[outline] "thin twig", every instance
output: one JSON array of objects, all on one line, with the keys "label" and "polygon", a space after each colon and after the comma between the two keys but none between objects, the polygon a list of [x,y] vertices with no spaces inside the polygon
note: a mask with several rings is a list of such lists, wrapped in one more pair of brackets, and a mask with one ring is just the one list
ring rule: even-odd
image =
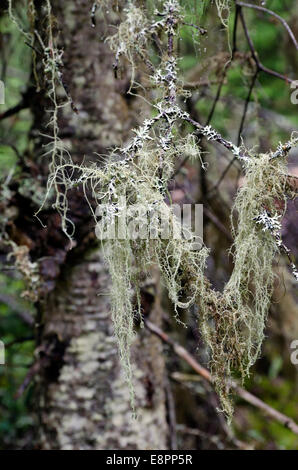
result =
[{"label": "thin twig", "polygon": [[0,121],[10,117],[18,113],[24,109],[25,109],[29,108],[33,98],[35,97],[36,93],[36,91],[34,87],[30,86],[22,95],[20,102],[16,105],[0,114]]},{"label": "thin twig", "polygon": [[0,145],[9,147],[13,150],[17,157],[20,161],[23,160],[23,156],[21,155],[19,151],[15,145],[8,142],[7,142],[0,140]]},{"label": "thin twig", "polygon": [[[212,104],[212,106],[207,118],[205,125],[209,125],[211,121],[215,111],[218,102],[220,98],[223,86],[229,69],[235,57],[237,50],[237,42],[236,44],[237,36],[237,29],[239,13],[240,7],[236,7],[235,17],[233,31],[233,38],[232,53],[231,57],[227,63],[225,64],[223,72],[219,82],[216,94]],[[179,173],[181,169],[189,159],[189,156],[186,156],[174,173],[173,176],[174,177]]]},{"label": "thin twig", "polygon": [[241,136],[243,129],[248,107],[251,97],[257,78],[259,72],[258,68],[257,68],[253,76],[252,80],[247,97],[245,102],[244,109],[241,120],[240,126],[239,128],[237,142],[237,146],[239,146],[241,142]]},{"label": "thin twig", "polygon": [[[270,406],[249,392],[240,387],[236,382],[232,381],[231,380],[230,385],[238,396],[255,407],[260,409],[271,418],[279,422],[294,433],[298,435],[298,426],[293,419],[281,413]],[[164,342],[171,346],[176,354],[187,362],[194,371],[210,383],[214,383],[209,371],[199,364],[193,356],[184,348],[173,340],[163,331],[157,326],[146,319],[144,322],[147,329],[157,336]]]},{"label": "thin twig", "polygon": [[167,412],[169,424],[170,438],[170,446],[171,450],[178,450],[177,435],[177,429],[176,431],[177,426],[176,417],[175,404],[173,394],[171,388],[171,384],[167,376],[165,379],[166,405],[167,403]]},{"label": "thin twig", "polygon": [[182,24],[186,26],[193,27],[191,28],[197,29],[200,34],[203,35],[207,34],[208,31],[207,30],[192,23],[188,23],[184,22]]},{"label": "thin twig", "polygon": [[236,157],[233,157],[227,165],[216,183],[211,189],[210,187],[209,193],[211,193],[218,190],[218,188],[225,177],[229,170],[236,161]]},{"label": "thin twig", "polygon": [[231,234],[226,228],[223,224],[214,213],[212,213],[204,204],[203,211],[204,215],[217,227],[220,232],[222,232],[229,242],[233,242],[233,238]]},{"label": "thin twig", "polygon": [[[239,128],[237,140],[237,146],[239,146],[241,141],[241,136],[243,129],[246,116],[252,92],[256,82],[259,71],[258,66],[253,77],[247,97],[245,102],[244,109],[242,116],[241,121]],[[231,167],[235,162],[237,157],[233,157],[232,159],[226,167],[217,182],[210,190],[210,192],[217,190],[219,186],[225,177]]]},{"label": "thin twig", "polygon": [[0,121],[1,121],[10,117],[18,113],[24,109],[29,108],[29,103],[24,101],[23,98],[18,104],[0,114]]},{"label": "thin twig", "polygon": [[273,16],[281,22],[289,34],[294,44],[296,49],[298,50],[298,44],[294,34],[287,22],[280,16],[273,11],[268,9],[261,6],[250,4],[243,2],[237,2],[236,5],[243,7],[250,8],[268,13],[269,15]]},{"label": "thin twig", "polygon": [[215,111],[216,105],[220,98],[222,89],[229,69],[235,57],[235,55],[237,51],[237,31],[239,12],[240,8],[236,6],[235,16],[233,30],[233,37],[232,54],[230,59],[226,64],[224,68],[221,80],[219,84],[215,98],[211,109],[209,114],[205,125],[211,124],[210,123],[212,118]]}]

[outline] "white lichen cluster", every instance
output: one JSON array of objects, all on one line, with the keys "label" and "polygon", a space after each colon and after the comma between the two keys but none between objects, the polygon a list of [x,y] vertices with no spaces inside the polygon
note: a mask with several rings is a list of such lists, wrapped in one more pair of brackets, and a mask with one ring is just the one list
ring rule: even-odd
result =
[{"label": "white lichen cluster", "polygon": [[296,266],[293,262],[290,255],[290,251],[283,243],[281,234],[282,228],[282,215],[277,213],[272,215],[267,211],[269,210],[265,210],[253,219],[256,223],[262,225],[262,229],[264,232],[269,231],[276,242],[276,244],[280,251],[285,253],[288,257],[290,261],[291,270],[295,279],[298,280],[298,272]]},{"label": "white lichen cluster", "polygon": [[278,214],[270,215],[267,210],[265,210],[257,216],[255,218],[256,223],[259,224],[263,225],[263,226],[262,230],[265,231],[269,230],[277,240],[278,246],[282,246],[281,245],[282,242],[280,237],[281,225],[281,215]]}]

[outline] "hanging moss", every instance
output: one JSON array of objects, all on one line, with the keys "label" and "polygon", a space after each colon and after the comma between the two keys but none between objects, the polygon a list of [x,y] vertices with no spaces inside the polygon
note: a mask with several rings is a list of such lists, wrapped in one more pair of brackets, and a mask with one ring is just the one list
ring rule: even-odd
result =
[{"label": "hanging moss", "polygon": [[131,82],[134,83],[136,54],[142,56],[146,55],[146,43],[148,39],[149,31],[149,27],[148,20],[145,15],[145,12],[140,8],[135,7],[133,4],[129,4],[129,6],[124,10],[125,18],[120,24],[115,35],[112,36],[106,39],[111,48],[115,53],[115,61],[114,68],[117,69],[121,56],[125,56],[129,61],[132,68],[132,75]]},{"label": "hanging moss", "polygon": [[[134,403],[133,374],[130,362],[130,349],[134,336],[134,318],[142,318],[139,284],[152,265],[157,265],[179,321],[178,309],[199,305],[198,319],[203,337],[211,353],[210,366],[223,411],[230,419],[233,411],[228,382],[234,371],[239,371],[244,380],[259,355],[264,335],[265,321],[270,302],[274,277],[272,269],[273,261],[281,246],[280,239],[276,234],[279,226],[273,224],[281,215],[276,202],[285,200],[286,174],[286,157],[291,147],[297,144],[298,140],[293,137],[285,146],[280,145],[276,152],[255,156],[226,140],[209,125],[204,127],[194,121],[180,106],[178,98],[188,95],[178,77],[177,64],[177,33],[179,24],[183,24],[183,15],[178,0],[163,1],[163,10],[154,12],[152,17],[129,1],[124,20],[115,35],[107,39],[116,56],[116,69],[122,56],[126,57],[134,69],[137,60],[141,59],[151,73],[150,79],[155,89],[155,101],[151,103],[154,117],[144,120],[141,126],[133,130],[134,136],[124,147],[115,149],[104,164],[73,164],[59,137],[56,87],[60,82],[59,68],[62,55],[54,46],[50,1],[47,0],[49,29],[49,43],[53,46],[50,53],[40,37],[39,41],[45,52],[44,65],[48,80],[49,95],[53,104],[52,117],[50,122],[53,133],[50,148],[51,160],[47,196],[54,187],[56,195],[55,205],[61,216],[63,229],[70,238],[69,225],[74,229],[68,213],[68,191],[77,185],[81,185],[95,220],[97,236],[103,241],[104,254],[111,276],[111,309],[120,357],[130,390],[132,407]],[[175,215],[173,204],[166,202],[169,182],[173,174],[176,161],[187,156],[202,162],[196,134],[191,132],[185,137],[180,136],[180,122],[185,122],[210,141],[223,145],[241,162],[246,179],[236,198],[234,208],[238,216],[237,225],[233,226],[234,243],[233,248],[234,270],[222,293],[213,290],[204,274],[209,250],[203,245],[199,250],[193,250],[194,234],[189,237],[175,237],[182,232],[181,222]],[[131,223],[134,227],[150,213],[153,225],[146,227],[147,233],[142,237],[127,236],[103,237],[106,229],[119,231],[124,213],[128,217],[124,225],[125,231]],[[163,48],[158,67],[153,67],[147,52],[149,39],[156,34]],[[216,0],[220,18],[225,25],[228,0]],[[171,232],[165,238],[162,225],[158,224],[159,217],[170,222]],[[99,214],[94,212],[94,204],[103,209]],[[148,236],[148,230],[153,230],[154,236]],[[141,208],[141,212],[133,213],[136,207]]]},{"label": "hanging moss", "polygon": [[233,247],[234,267],[232,274],[222,294],[213,292],[209,292],[206,299],[200,300],[201,311],[200,320],[204,337],[211,350],[211,369],[224,411],[230,417],[232,413],[232,406],[229,396],[229,388],[227,384],[227,378],[231,376],[234,371],[240,371],[243,379],[249,374],[249,370],[259,356],[264,335],[265,322],[271,298],[274,276],[272,268],[273,261],[279,250],[270,232],[264,232],[260,226],[256,224],[255,219],[265,208],[272,215],[278,214],[277,201],[285,201],[286,165],[284,160],[272,160],[268,154],[252,158],[246,162],[245,168],[246,182],[238,192],[235,202],[234,207],[238,215],[238,224],[233,230],[235,239]]},{"label": "hanging moss", "polygon": [[[171,222],[172,234],[166,240],[159,225],[154,227],[155,233],[153,239],[147,236],[139,238],[110,238],[104,242],[104,251],[112,281],[111,298],[113,318],[120,356],[130,389],[132,406],[134,406],[133,378],[130,360],[130,348],[134,335],[134,318],[142,316],[140,301],[136,306],[133,297],[140,298],[139,285],[140,281],[154,263],[159,267],[164,284],[173,303],[178,321],[178,308],[188,308],[195,303],[200,306],[199,321],[204,339],[211,352],[210,365],[223,410],[228,417],[232,416],[232,404],[229,392],[229,379],[234,371],[239,371],[244,379],[260,353],[266,317],[270,301],[273,279],[272,262],[279,249],[270,231],[265,232],[256,220],[265,209],[274,216],[277,211],[275,204],[277,200],[285,199],[285,157],[294,140],[290,142],[286,151],[283,146],[275,154],[252,156],[224,139],[210,126],[204,128],[195,123],[208,140],[219,142],[227,148],[242,162],[247,181],[236,196],[235,209],[238,214],[238,224],[233,230],[235,240],[233,248],[234,269],[230,279],[222,292],[215,292],[204,275],[208,250],[204,245],[198,251],[193,251],[193,239],[175,238],[173,234],[181,232],[181,223],[175,216],[172,206],[165,203],[165,199],[177,159],[189,156],[202,162],[195,135],[190,133],[183,139],[179,134],[179,121],[193,122],[178,104],[177,98],[184,95],[183,85],[178,81],[174,42],[179,22],[183,20],[177,0],[170,0],[164,3],[164,9],[150,22],[142,11],[131,3],[126,11],[126,19],[120,25],[117,34],[108,40],[116,55],[117,64],[123,54],[134,67],[137,57],[141,57],[147,66],[146,44],[152,32],[166,36],[167,52],[160,59],[159,68],[148,67],[152,73],[151,79],[157,91],[157,100],[152,105],[156,112],[155,118],[145,120],[139,128],[134,130],[134,138],[124,147],[114,151],[107,162],[101,168],[96,165],[76,165],[62,159],[53,165],[48,185],[48,192],[54,185],[57,194],[56,205],[62,217],[65,229],[68,221],[67,191],[75,185],[82,184],[87,200],[90,193],[97,204],[108,208],[97,226],[99,238],[105,227],[119,228],[121,216],[126,209],[123,204],[123,196],[130,209],[137,204],[147,213],[153,210]],[[217,2],[220,16],[229,2]],[[137,217],[134,213],[132,220],[136,223]],[[99,218],[93,214],[97,223]]]},{"label": "hanging moss", "polygon": [[217,9],[218,11],[218,15],[223,25],[226,27],[228,26],[228,22],[231,8],[231,1],[229,0],[215,0]]}]

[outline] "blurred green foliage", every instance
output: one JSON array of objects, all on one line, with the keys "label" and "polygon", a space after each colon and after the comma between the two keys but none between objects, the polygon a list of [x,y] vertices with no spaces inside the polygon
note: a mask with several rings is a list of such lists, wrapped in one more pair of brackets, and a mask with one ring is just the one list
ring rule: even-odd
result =
[{"label": "blurred green foliage", "polygon": [[[22,384],[34,359],[34,342],[32,336],[32,328],[26,324],[18,315],[14,308],[0,300],[0,337],[5,346],[5,365],[0,367],[0,449],[13,447],[16,444],[20,446],[24,437],[27,436],[32,427],[33,421],[32,415],[28,413],[28,405],[32,405],[31,396],[31,388],[27,389],[20,398],[16,399],[15,395],[18,389]],[[24,289],[24,284],[21,279],[13,278],[4,274],[0,274],[0,291],[13,299],[18,299],[18,307],[27,311],[32,311],[32,306],[21,299],[21,294]]]},{"label": "blurred green foliage", "polygon": [[[31,387],[18,399],[14,398],[17,391],[23,382],[34,359],[34,342],[32,338],[32,329],[26,325],[13,309],[0,299],[0,339],[5,343],[5,365],[0,367],[0,449],[23,447],[24,439],[31,432],[33,420],[32,415],[28,413],[31,401]],[[12,24],[6,15],[0,15],[0,37],[2,46],[0,57],[0,79],[5,83],[5,104],[0,105],[0,114],[5,111],[14,107],[21,101],[22,93],[26,91],[30,77],[31,57],[31,50],[24,44],[24,39]],[[18,165],[18,156],[23,154],[28,145],[28,135],[31,125],[31,116],[29,110],[25,109],[9,118],[0,122],[0,184],[3,184],[9,172],[17,170]],[[7,296],[17,300],[19,307],[25,310],[32,310],[32,306],[22,300],[21,294],[24,289],[24,282],[19,278],[1,273],[0,278],[0,292]]]},{"label": "blurred green foliage", "polygon": [[[255,449],[266,449],[293,450],[298,449],[298,437],[279,423],[271,419],[264,417],[264,414],[255,408],[246,406],[238,401],[238,405],[236,409],[235,423],[234,427],[238,438],[248,442],[252,442]],[[281,357],[269,357],[270,365],[267,374],[258,372],[258,364],[252,374],[250,381],[246,384],[246,388],[259,397],[269,405],[288,416],[292,417],[297,420],[298,416],[297,401],[297,389],[293,386],[293,382],[284,375],[281,368],[282,362]],[[276,361],[278,362],[278,371],[272,376],[273,369],[277,366]]]},{"label": "blurred green foliage", "polygon": [[[0,79],[4,82],[5,88],[5,104],[0,106],[0,113],[15,106],[21,101],[22,93],[26,91],[31,71],[31,52],[28,46],[24,42],[24,38],[11,23],[7,15],[2,15],[0,18],[0,31],[2,47],[0,58]],[[25,109],[8,119],[1,121],[0,130],[0,177],[17,164],[18,154],[22,154],[28,146],[28,135],[31,125],[31,116],[28,109]]]}]

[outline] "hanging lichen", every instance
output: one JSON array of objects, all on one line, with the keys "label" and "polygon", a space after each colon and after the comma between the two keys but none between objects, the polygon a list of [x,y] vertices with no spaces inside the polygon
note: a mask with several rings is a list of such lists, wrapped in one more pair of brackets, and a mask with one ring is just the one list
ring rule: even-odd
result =
[{"label": "hanging lichen", "polygon": [[279,250],[277,245],[270,231],[264,231],[256,222],[257,217],[265,210],[274,217],[281,216],[277,201],[285,201],[286,167],[284,159],[271,159],[269,155],[260,155],[249,159],[245,164],[246,181],[236,198],[234,207],[238,214],[238,220],[237,227],[233,231],[235,238],[233,249],[234,267],[232,274],[222,293],[207,295],[207,301],[200,300],[202,312],[200,321],[205,339],[211,350],[212,355],[211,368],[224,411],[231,417],[232,412],[231,403],[228,396],[229,390],[226,379],[235,371],[240,371],[243,379],[249,374],[249,370],[259,356],[264,334],[265,322],[271,298],[274,275],[272,269],[273,261]]},{"label": "hanging lichen", "polygon": [[218,15],[222,23],[226,28],[228,24],[228,22],[231,6],[231,1],[229,0],[215,0],[217,9],[218,11]]},{"label": "hanging lichen", "polygon": [[[185,26],[183,12],[177,0],[168,0],[151,16],[130,2],[124,11],[125,17],[114,36],[107,39],[116,57],[115,68],[118,69],[121,58],[126,57],[132,67],[131,84],[135,79],[134,69],[140,61],[148,69],[155,96],[152,106],[152,117],[133,130],[134,136],[124,147],[115,149],[104,164],[74,164],[59,139],[56,87],[60,80],[61,53],[54,46],[54,39],[49,28],[52,51],[49,55],[42,39],[38,38],[44,53],[44,67],[49,76],[49,92],[53,105],[51,124],[53,137],[49,152],[52,156],[47,191],[56,190],[55,206],[61,215],[63,229],[71,238],[67,199],[68,191],[77,185],[81,185],[95,220],[97,237],[101,239],[112,282],[111,295],[112,317],[121,360],[131,394],[131,403],[134,408],[133,374],[130,361],[130,349],[134,336],[134,318],[142,319],[139,284],[142,278],[154,263],[158,267],[179,321],[179,308],[187,308],[196,303],[199,307],[198,318],[202,334],[211,353],[210,365],[223,410],[229,418],[232,414],[232,404],[229,392],[229,380],[234,371],[239,371],[243,379],[259,355],[264,333],[265,322],[272,292],[273,276],[272,265],[276,255],[283,247],[280,236],[280,213],[278,201],[285,201],[286,173],[286,158],[290,149],[298,143],[298,139],[293,136],[290,141],[273,152],[257,156],[225,139],[209,125],[204,126],[193,120],[180,105],[179,98],[189,96],[178,76],[177,38],[180,24]],[[194,250],[195,235],[189,230],[189,237],[181,236],[184,227],[176,215],[168,193],[168,185],[173,175],[176,161],[187,156],[198,160],[203,165],[197,139],[198,135],[223,146],[241,163],[246,179],[236,198],[234,208],[238,215],[237,225],[233,228],[234,242],[233,248],[234,268],[230,279],[222,292],[213,290],[204,275],[208,250],[204,245]],[[157,38],[161,52],[158,66],[154,66],[150,59],[148,43]],[[229,1],[216,1],[221,20],[225,23],[223,11],[228,8]],[[180,133],[180,123],[186,123],[195,130],[183,138]],[[169,232],[165,235],[160,219],[169,221]],[[47,0],[49,21],[51,17],[50,1]],[[146,219],[151,221],[149,225],[143,224]]]},{"label": "hanging lichen", "polygon": [[[178,308],[187,308],[196,302],[200,307],[199,318],[202,334],[211,353],[211,368],[224,411],[229,418],[232,414],[232,406],[229,394],[228,380],[234,371],[239,371],[244,378],[259,355],[273,283],[272,262],[279,249],[275,239],[270,232],[264,232],[257,219],[264,210],[276,216],[275,201],[285,198],[285,151],[281,147],[275,155],[270,154],[257,157],[227,141],[217,132],[209,126],[204,127],[192,120],[188,114],[180,108],[177,97],[186,95],[182,85],[178,80],[177,61],[174,43],[178,26],[184,20],[177,0],[171,0],[164,3],[163,11],[155,13],[157,18],[150,23],[143,12],[131,3],[125,12],[126,17],[115,36],[108,39],[116,55],[116,66],[123,54],[134,67],[137,60],[143,60],[151,72],[151,81],[158,91],[156,102],[151,104],[156,114],[134,130],[135,137],[124,147],[115,150],[106,164],[101,168],[96,165],[82,166],[63,161],[58,164],[56,159],[54,170],[50,176],[48,189],[61,185],[65,192],[58,191],[56,205],[60,210],[66,228],[67,200],[67,190],[78,184],[82,184],[86,195],[91,193],[97,204],[107,209],[100,217],[94,214],[97,224],[97,233],[100,239],[105,227],[119,228],[122,215],[127,208],[123,202],[123,198],[130,209],[137,205],[143,209],[142,215],[130,214],[135,224],[138,216],[144,221],[145,214],[157,212],[172,222],[172,235],[165,239],[159,225],[154,226],[155,234],[153,239],[147,235],[138,238],[128,237],[127,233],[122,237],[108,237],[104,244],[104,252],[112,280],[111,301],[113,318],[120,356],[130,389],[132,406],[135,406],[129,350],[134,336],[134,318],[142,315],[140,302],[135,303],[134,298],[140,299],[139,281],[154,263],[158,265],[179,322]],[[182,139],[179,133],[179,121],[189,122],[202,135],[225,146],[241,161],[247,180],[237,196],[234,206],[238,213],[238,224],[234,231],[234,268],[231,278],[222,293],[212,290],[204,274],[208,250],[203,246],[198,250],[193,250],[193,239],[175,238],[173,234],[181,232],[181,222],[176,219],[172,206],[165,203],[169,181],[172,176],[176,160],[186,154],[200,160],[200,151],[193,133]],[[148,37],[155,33],[164,35],[167,53],[162,56],[158,67],[153,67],[146,52]],[[290,141],[289,148],[296,143],[297,139]],[[124,226],[130,225],[127,219]]]}]

